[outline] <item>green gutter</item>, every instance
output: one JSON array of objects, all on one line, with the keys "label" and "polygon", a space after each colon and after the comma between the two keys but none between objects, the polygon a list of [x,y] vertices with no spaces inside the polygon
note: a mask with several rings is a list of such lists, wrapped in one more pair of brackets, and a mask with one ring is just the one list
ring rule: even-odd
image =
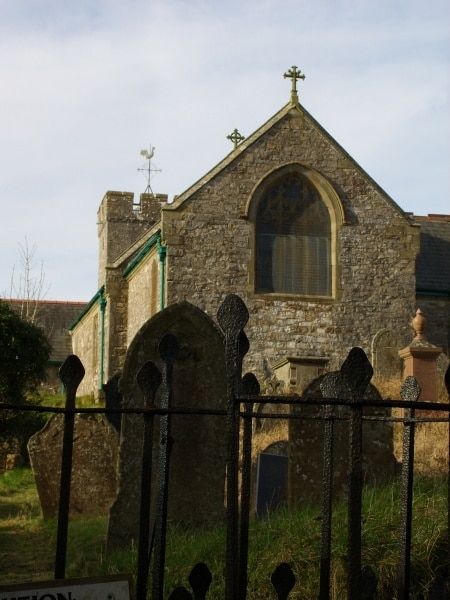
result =
[{"label": "green gutter", "polygon": [[103,296],[105,289],[103,285],[97,292],[87,305],[82,311],[78,317],[69,325],[68,330],[71,331],[77,326],[79,322],[81,322],[84,317],[94,305],[95,303],[99,301],[99,298]]},{"label": "green gutter", "polygon": [[142,261],[155,246],[156,245],[159,258],[161,265],[160,288],[160,296],[159,309],[163,310],[165,306],[165,288],[166,266],[167,247],[162,243],[160,230],[145,243],[132,261],[127,265],[122,274],[124,278],[130,275],[139,265]]},{"label": "green gutter", "polygon": [[138,266],[143,259],[152,249],[155,245],[160,243],[161,238],[160,235],[160,231],[158,231],[144,244],[135,257],[127,266],[124,270],[122,274],[124,278],[131,274],[134,269]]},{"label": "green gutter", "polygon": [[159,234],[158,239],[158,247],[157,249],[161,265],[160,294],[160,311],[164,310],[165,300],[165,276],[166,264],[167,250],[167,246],[163,245],[162,246],[161,237]]},{"label": "green gutter", "polygon": [[100,310],[101,319],[100,324],[100,336],[99,369],[99,374],[98,389],[102,391],[104,374],[104,354],[105,332],[105,311],[107,302],[104,296],[105,287],[102,286],[73,323],[67,328],[71,332],[83,319],[88,312],[98,303]]},{"label": "green gutter", "polygon": [[105,298],[102,293],[98,299],[100,310],[101,315],[100,332],[100,353],[99,376],[98,389],[100,392],[103,388],[104,368],[104,349],[105,327],[105,313],[107,302]]}]

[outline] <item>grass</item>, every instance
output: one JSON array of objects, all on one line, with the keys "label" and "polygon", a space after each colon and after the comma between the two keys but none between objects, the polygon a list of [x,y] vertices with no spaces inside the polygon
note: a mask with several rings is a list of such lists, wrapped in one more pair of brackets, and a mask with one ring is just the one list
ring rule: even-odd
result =
[{"label": "grass", "polygon": [[[252,522],[250,527],[248,600],[268,600],[275,597],[271,590],[270,575],[280,562],[289,562],[298,580],[289,600],[317,598],[319,578],[321,520],[318,507],[310,506],[295,512],[282,511]],[[53,578],[53,569],[56,523],[42,519],[31,470],[25,468],[0,474],[0,581],[5,584]],[[445,574],[448,555],[447,532],[447,483],[443,480],[419,478],[415,483],[412,552],[412,583],[411,598],[426,597],[429,584],[436,574]],[[397,564],[400,496],[398,485],[393,483],[365,490],[363,508],[363,563],[371,565],[378,577],[378,598],[391,600],[394,596]],[[225,530],[220,527],[208,532],[172,527],[169,533],[165,577],[168,592],[181,585],[188,586],[188,575],[195,562],[204,561],[214,575],[208,598],[217,600],[224,597],[223,572],[224,568]],[[101,575],[116,573],[135,573],[137,554],[135,548],[105,556],[106,516],[72,519],[70,523],[66,577]],[[346,505],[338,505],[333,512],[332,600],[345,599]]]}]

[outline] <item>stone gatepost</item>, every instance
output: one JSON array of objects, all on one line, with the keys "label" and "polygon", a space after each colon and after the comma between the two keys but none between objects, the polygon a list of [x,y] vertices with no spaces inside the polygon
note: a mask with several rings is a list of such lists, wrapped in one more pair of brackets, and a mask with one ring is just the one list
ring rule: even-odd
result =
[{"label": "stone gatepost", "polygon": [[426,341],[424,334],[426,324],[426,320],[420,309],[418,309],[415,316],[412,320],[411,325],[414,330],[416,335],[410,345],[399,351],[399,356],[404,360],[404,378],[411,376],[415,377],[421,389],[419,400],[424,401],[436,401],[438,396],[437,389],[437,360],[443,349]]},{"label": "stone gatepost", "polygon": [[[403,360],[404,366],[403,377],[413,376],[417,381],[421,390],[419,400],[436,402],[439,398],[438,387],[438,359],[442,353],[442,349],[428,342],[425,338],[426,319],[419,308],[411,322],[415,335],[410,345],[398,351],[399,355]],[[448,423],[417,423],[415,430],[415,471],[429,475],[446,473],[448,468]],[[402,461],[402,443],[403,427],[399,423],[394,429],[394,452],[397,460]],[[424,417],[445,418],[446,414],[439,411],[416,411],[416,417]],[[397,409],[394,414],[402,417],[405,412],[401,409]]]}]

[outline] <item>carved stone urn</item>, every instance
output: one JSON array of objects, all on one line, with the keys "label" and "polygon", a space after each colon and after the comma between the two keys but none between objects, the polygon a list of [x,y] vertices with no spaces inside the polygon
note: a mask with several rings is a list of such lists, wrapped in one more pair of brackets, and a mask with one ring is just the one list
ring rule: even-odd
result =
[{"label": "carved stone urn", "polygon": [[423,334],[426,326],[426,319],[423,315],[422,311],[419,309],[417,309],[416,314],[412,320],[411,325],[416,334],[414,339],[419,340],[425,339]]}]

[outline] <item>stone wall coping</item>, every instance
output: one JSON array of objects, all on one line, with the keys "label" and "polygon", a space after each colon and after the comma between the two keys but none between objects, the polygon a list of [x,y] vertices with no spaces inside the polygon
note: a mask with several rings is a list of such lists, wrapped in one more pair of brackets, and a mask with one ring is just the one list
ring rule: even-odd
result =
[{"label": "stone wall coping", "polygon": [[403,359],[411,357],[428,359],[429,360],[438,355],[442,353],[443,349],[440,347],[434,346],[430,344],[412,344],[398,351],[399,356]]}]

